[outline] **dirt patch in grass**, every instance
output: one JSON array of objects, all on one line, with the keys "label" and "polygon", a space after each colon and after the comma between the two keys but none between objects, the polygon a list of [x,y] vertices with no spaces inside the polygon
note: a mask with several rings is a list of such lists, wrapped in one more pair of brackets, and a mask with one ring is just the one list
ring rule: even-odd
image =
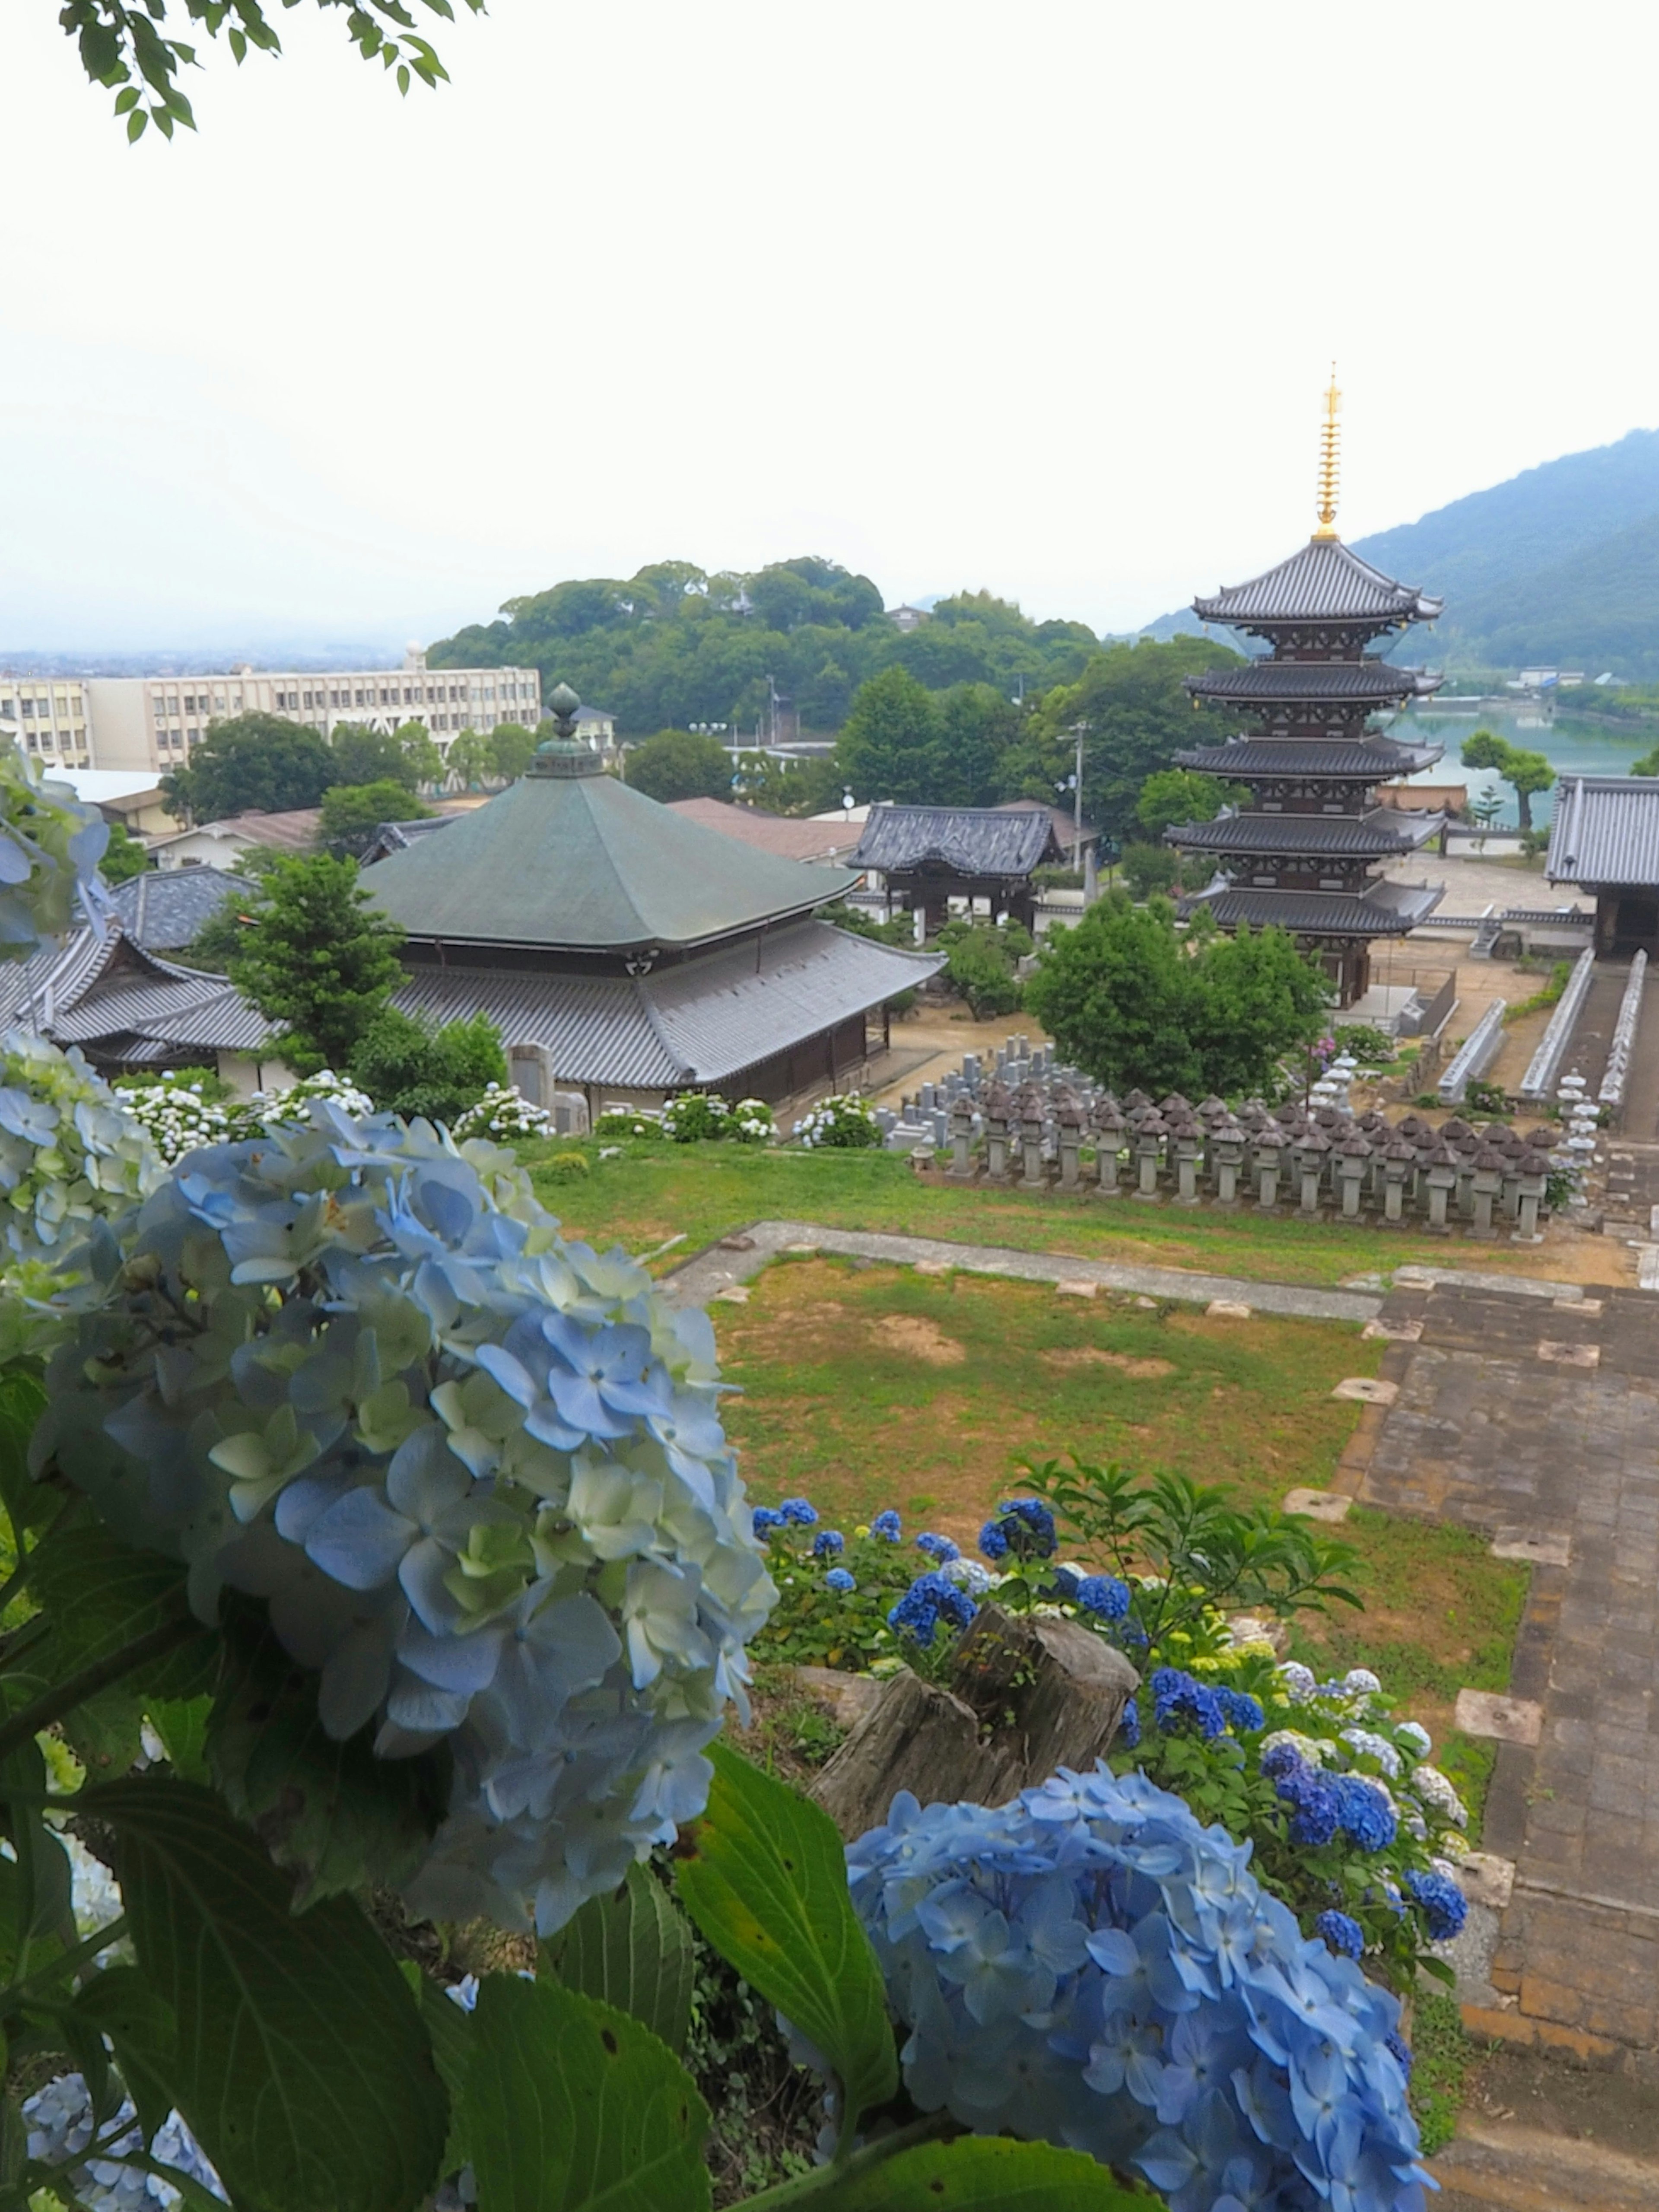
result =
[{"label": "dirt patch in grass", "polygon": [[927,1364],[936,1366],[956,1366],[965,1363],[969,1355],[964,1346],[956,1340],[944,1334],[936,1322],[922,1316],[895,1314],[884,1316],[874,1327],[874,1335],[884,1347],[895,1349]]},{"label": "dirt patch in grass", "polygon": [[1092,1346],[1050,1350],[1040,1355],[1048,1365],[1062,1370],[1093,1365],[1112,1367],[1137,1379],[1152,1380],[1176,1373],[1175,1363],[1159,1357],[1139,1358]]}]

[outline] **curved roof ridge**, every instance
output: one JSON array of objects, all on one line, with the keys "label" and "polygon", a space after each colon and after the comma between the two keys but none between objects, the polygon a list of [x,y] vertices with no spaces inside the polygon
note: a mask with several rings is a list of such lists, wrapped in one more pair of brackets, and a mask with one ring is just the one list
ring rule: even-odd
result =
[{"label": "curved roof ridge", "polygon": [[1224,586],[1213,596],[1195,598],[1192,606],[1201,619],[1251,629],[1258,623],[1277,625],[1322,620],[1395,626],[1437,617],[1444,602],[1386,575],[1338,539],[1313,539],[1284,561],[1236,586]]}]

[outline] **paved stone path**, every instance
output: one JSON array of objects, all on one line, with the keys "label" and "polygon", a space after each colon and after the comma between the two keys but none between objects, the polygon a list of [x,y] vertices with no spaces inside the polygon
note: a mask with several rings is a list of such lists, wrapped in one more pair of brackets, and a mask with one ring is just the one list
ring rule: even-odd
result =
[{"label": "paved stone path", "polygon": [[1510,1695],[1542,1708],[1538,1744],[1500,1743],[1488,1803],[1483,1847],[1516,1863],[1511,1901],[1492,1921],[1484,1979],[1463,1989],[1475,2025],[1519,2039],[1566,2044],[1591,2057],[1622,2045],[1651,2055],[1659,2083],[1659,1340],[1650,1295],[1626,1290],[1546,1308],[1499,1293],[1437,1285],[1427,1292],[1395,1290],[1384,1308],[1387,1326],[1421,1322],[1419,1340],[1390,1344],[1382,1370],[1400,1385],[1394,1404],[1370,1418],[1357,1491],[1362,1499],[1395,1512],[1463,1522],[1510,1545],[1565,1557],[1565,1565],[1537,1565],[1513,1663]]}]

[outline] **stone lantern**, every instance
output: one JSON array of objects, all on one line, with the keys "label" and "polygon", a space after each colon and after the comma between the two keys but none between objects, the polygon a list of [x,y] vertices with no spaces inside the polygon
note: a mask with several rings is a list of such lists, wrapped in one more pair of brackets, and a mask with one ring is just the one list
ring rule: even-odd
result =
[{"label": "stone lantern", "polygon": [[1047,1184],[1042,1152],[1046,1101],[1039,1087],[1029,1084],[1021,1089],[1017,1103],[1022,1152],[1022,1181],[1024,1185],[1034,1188]]},{"label": "stone lantern", "polygon": [[1276,1206],[1283,1153],[1288,1139],[1285,1131],[1272,1118],[1255,1133],[1252,1146],[1253,1164],[1257,1181],[1257,1205],[1261,1210],[1271,1211]]},{"label": "stone lantern", "polygon": [[1428,1194],[1430,1229],[1444,1231],[1448,1225],[1448,1203],[1457,1183],[1460,1163],[1458,1155],[1443,1141],[1436,1146],[1429,1155],[1425,1176]]},{"label": "stone lantern", "polygon": [[1066,1094],[1056,1107],[1057,1137],[1060,1164],[1060,1188],[1069,1191],[1076,1189],[1079,1182],[1079,1158],[1085,1118],[1083,1106],[1074,1095]]},{"label": "stone lantern", "polygon": [[1336,1148],[1333,1165],[1337,1186],[1340,1194],[1340,1209],[1343,1218],[1354,1220],[1360,1217],[1363,1187],[1370,1168],[1371,1148],[1368,1140],[1357,1128],[1343,1139]]},{"label": "stone lantern", "polygon": [[1097,1186],[1101,1194],[1115,1196],[1120,1194],[1120,1164],[1126,1146],[1124,1116],[1109,1097],[1104,1102],[1097,1102],[1092,1118],[1097,1149]]},{"label": "stone lantern", "polygon": [[1203,1150],[1203,1133],[1190,1111],[1171,1121],[1172,1149],[1177,1176],[1176,1202],[1189,1205],[1198,1203],[1197,1173]]},{"label": "stone lantern", "polygon": [[1230,1117],[1213,1124],[1211,1134],[1212,1152],[1218,1204],[1230,1206],[1237,1203],[1237,1177],[1245,1156],[1245,1132],[1237,1121]]},{"label": "stone lantern", "polygon": [[984,1099],[987,1144],[987,1177],[999,1182],[1007,1180],[1008,1124],[1013,1111],[1012,1102],[1005,1085],[994,1080],[987,1088]]},{"label": "stone lantern", "polygon": [[1547,1155],[1539,1149],[1528,1152],[1521,1161],[1516,1189],[1516,1229],[1512,1232],[1514,1241],[1535,1243],[1542,1240],[1538,1224],[1540,1209],[1547,1196],[1547,1180],[1551,1164]]},{"label": "stone lantern", "polygon": [[1300,1211],[1307,1214],[1316,1214],[1320,1206],[1322,1181],[1331,1146],[1328,1139],[1316,1123],[1299,1134],[1295,1142],[1294,1158],[1300,1185]]},{"label": "stone lantern", "polygon": [[1392,1135],[1381,1151],[1381,1166],[1383,1182],[1383,1215],[1387,1223],[1401,1224],[1404,1217],[1404,1200],[1407,1185],[1414,1172],[1417,1158],[1415,1146],[1397,1133]]},{"label": "stone lantern", "polygon": [[1139,1170],[1139,1186],[1134,1195],[1143,1200],[1155,1200],[1158,1195],[1158,1176],[1166,1129],[1162,1117],[1154,1111],[1143,1116],[1134,1132],[1133,1150]]},{"label": "stone lantern", "polygon": [[1474,1233],[1484,1237],[1494,1234],[1493,1206],[1504,1189],[1504,1157],[1492,1145],[1483,1143],[1476,1151],[1472,1160],[1472,1192]]}]

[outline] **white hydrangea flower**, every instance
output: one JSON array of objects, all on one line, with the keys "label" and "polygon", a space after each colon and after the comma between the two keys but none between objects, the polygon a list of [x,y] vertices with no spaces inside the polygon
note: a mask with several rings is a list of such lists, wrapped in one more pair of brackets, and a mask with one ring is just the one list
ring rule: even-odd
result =
[{"label": "white hydrangea flower", "polygon": [[1468,1814],[1466,1807],[1449,1778],[1436,1766],[1425,1761],[1413,1768],[1408,1784],[1421,1803],[1460,1829],[1467,1826]]},{"label": "white hydrangea flower", "polygon": [[457,1119],[452,1130],[458,1142],[479,1137],[503,1146],[545,1138],[556,1133],[553,1115],[525,1098],[516,1087],[491,1083],[478,1101]]},{"label": "white hydrangea flower", "polygon": [[1270,1732],[1263,1737],[1258,1749],[1261,1757],[1281,1747],[1291,1747],[1309,1765],[1316,1766],[1336,1763],[1337,1755],[1333,1746],[1326,1740],[1309,1736],[1295,1730],[1282,1729]]},{"label": "white hydrangea flower", "polygon": [[1317,1686],[1317,1679],[1310,1669],[1299,1662],[1284,1662],[1274,1669],[1277,1679],[1291,1703],[1302,1704],[1312,1700]]},{"label": "white hydrangea flower", "polygon": [[977,1601],[997,1586],[1001,1577],[994,1576],[977,1561],[961,1554],[939,1565],[935,1571],[944,1578],[961,1588]]},{"label": "white hydrangea flower", "polygon": [[1395,1746],[1382,1735],[1357,1726],[1350,1726],[1340,1730],[1340,1739],[1359,1754],[1375,1759],[1389,1778],[1399,1778],[1402,1769],[1402,1761]]},{"label": "white hydrangea flower", "polygon": [[1356,1668],[1350,1670],[1344,1678],[1343,1686],[1351,1696],[1357,1696],[1380,1693],[1382,1686],[1379,1677],[1370,1670],[1362,1668]]},{"label": "white hydrangea flower", "polygon": [[1408,1745],[1416,1750],[1419,1757],[1425,1758],[1432,1748],[1432,1739],[1429,1732],[1419,1723],[1411,1720],[1395,1723],[1395,1731],[1397,1739],[1404,1739]]}]

